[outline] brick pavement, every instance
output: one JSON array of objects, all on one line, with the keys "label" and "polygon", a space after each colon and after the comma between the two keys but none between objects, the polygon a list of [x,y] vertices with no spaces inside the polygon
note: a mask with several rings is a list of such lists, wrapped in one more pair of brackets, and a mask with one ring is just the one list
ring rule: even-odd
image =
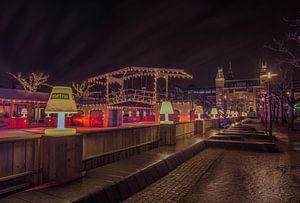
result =
[{"label": "brick pavement", "polygon": [[204,175],[209,168],[213,165],[215,161],[223,155],[225,150],[216,148],[208,148],[203,151],[189,160],[183,163],[170,173],[141,191],[124,201],[125,202],[177,202],[189,192],[200,178]]}]

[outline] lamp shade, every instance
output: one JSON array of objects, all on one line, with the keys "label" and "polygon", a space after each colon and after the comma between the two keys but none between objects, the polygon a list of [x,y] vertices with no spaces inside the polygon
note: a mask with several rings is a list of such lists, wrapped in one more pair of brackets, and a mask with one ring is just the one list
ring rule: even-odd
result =
[{"label": "lamp shade", "polygon": [[234,114],[235,117],[238,117],[238,111],[235,111]]},{"label": "lamp shade", "polygon": [[27,108],[22,108],[21,110],[21,114],[28,114],[28,112]]},{"label": "lamp shade", "polygon": [[75,101],[72,90],[70,87],[57,86],[53,87],[53,88],[48,101],[45,111],[45,113],[49,114],[52,113],[77,113],[77,109]]},{"label": "lamp shade", "polygon": [[211,111],[211,115],[215,115],[214,116],[218,114],[217,109],[218,108],[212,108]]},{"label": "lamp shade", "polygon": [[230,113],[233,117],[235,115],[235,111],[231,111],[232,112]]},{"label": "lamp shade", "polygon": [[166,101],[162,102],[160,110],[160,114],[174,114],[173,108],[171,102],[169,101]]},{"label": "lamp shade", "polygon": [[226,112],[227,115],[230,115],[231,113],[230,109],[229,111],[228,109]]},{"label": "lamp shade", "polygon": [[203,107],[199,105],[200,106],[196,106],[195,111],[196,114],[203,114]]}]

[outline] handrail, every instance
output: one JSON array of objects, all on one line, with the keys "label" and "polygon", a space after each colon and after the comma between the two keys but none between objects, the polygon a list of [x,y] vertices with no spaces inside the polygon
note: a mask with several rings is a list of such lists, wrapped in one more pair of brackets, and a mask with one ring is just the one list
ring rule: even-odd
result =
[{"label": "handrail", "polygon": [[39,171],[28,171],[26,172],[20,173],[12,175],[6,176],[0,178],[0,183],[6,182],[8,181],[22,177],[24,177],[35,174],[41,172]]}]

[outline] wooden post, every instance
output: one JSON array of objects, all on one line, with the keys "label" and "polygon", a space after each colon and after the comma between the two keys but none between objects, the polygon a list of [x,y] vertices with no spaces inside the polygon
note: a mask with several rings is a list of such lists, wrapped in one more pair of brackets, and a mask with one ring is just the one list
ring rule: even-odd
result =
[{"label": "wooden post", "polygon": [[160,127],[160,131],[159,129],[160,134],[161,142],[160,140],[160,145],[172,145],[176,144],[176,124],[161,124]]},{"label": "wooden post", "polygon": [[67,136],[48,136],[44,135],[41,139],[42,145],[42,184],[48,183],[53,184],[58,184],[72,180],[76,179],[82,176],[83,164],[83,160],[82,156],[83,152],[83,137],[79,133],[75,135]]}]

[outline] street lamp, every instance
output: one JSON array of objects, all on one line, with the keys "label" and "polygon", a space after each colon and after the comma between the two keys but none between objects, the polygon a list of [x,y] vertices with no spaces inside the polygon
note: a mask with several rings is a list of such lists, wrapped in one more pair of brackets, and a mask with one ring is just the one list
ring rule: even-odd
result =
[{"label": "street lamp", "polygon": [[267,96],[268,100],[268,131],[271,143],[273,141],[272,134],[272,105],[271,88],[271,81],[272,77],[274,77],[278,75],[276,74],[271,74],[271,72],[268,72],[267,77],[268,78],[267,81],[267,92],[268,98]]}]

